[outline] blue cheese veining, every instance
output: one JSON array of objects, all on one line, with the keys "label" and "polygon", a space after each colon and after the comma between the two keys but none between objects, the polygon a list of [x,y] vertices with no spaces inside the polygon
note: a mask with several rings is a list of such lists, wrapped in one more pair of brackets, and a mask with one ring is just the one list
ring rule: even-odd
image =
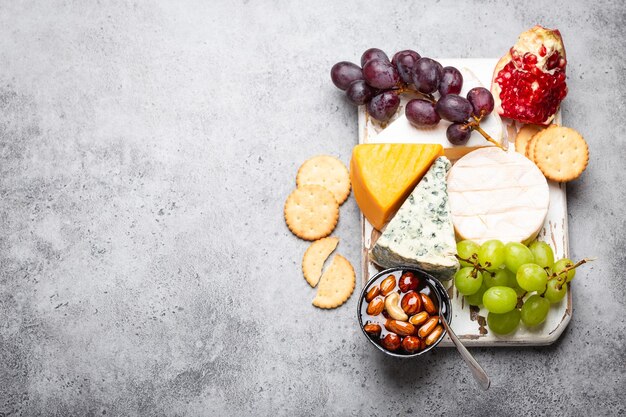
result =
[{"label": "blue cheese veining", "polygon": [[385,268],[400,266],[412,266],[425,270],[441,280],[450,279],[459,268],[459,263],[455,256],[456,252],[456,245],[447,190],[446,177],[451,164],[446,157],[439,157],[432,165],[428,171],[389,223],[370,252],[372,261]]}]

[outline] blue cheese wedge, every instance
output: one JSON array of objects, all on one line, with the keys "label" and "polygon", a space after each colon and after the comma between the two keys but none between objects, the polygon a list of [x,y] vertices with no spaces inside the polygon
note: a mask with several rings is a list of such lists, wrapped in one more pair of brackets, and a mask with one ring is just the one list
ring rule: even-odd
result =
[{"label": "blue cheese wedge", "polygon": [[459,263],[455,256],[456,252],[456,244],[447,189],[446,177],[451,165],[450,161],[445,157],[438,157],[422,179],[403,204],[397,213],[388,224],[370,252],[372,261],[385,268],[401,266],[410,266],[419,268],[442,280],[449,280],[459,268]]}]

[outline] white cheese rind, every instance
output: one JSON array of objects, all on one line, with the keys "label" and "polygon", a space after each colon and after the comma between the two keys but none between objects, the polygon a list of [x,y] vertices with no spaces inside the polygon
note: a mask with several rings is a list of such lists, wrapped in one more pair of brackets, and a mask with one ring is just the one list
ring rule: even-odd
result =
[{"label": "white cheese rind", "polygon": [[449,280],[459,268],[459,263],[455,256],[456,252],[456,245],[446,184],[446,177],[451,165],[449,160],[445,157],[438,157],[428,171],[389,223],[382,234],[376,242],[370,253],[372,261],[385,268],[401,266],[410,266],[422,269],[441,280]]},{"label": "white cheese rind", "polygon": [[[494,146],[477,132],[473,132],[468,141],[465,145],[453,145],[447,140],[446,131],[450,123],[444,120],[432,127],[417,128],[410,124],[403,111],[401,115],[374,138],[372,143],[430,143],[441,144],[444,148],[445,155],[450,159],[455,160],[476,149]],[[506,144],[505,128],[499,116],[495,111],[481,121],[481,127],[500,144]],[[476,76],[468,68],[460,68],[464,81],[461,96],[465,97],[468,91],[475,87],[483,86]]]},{"label": "white cheese rind", "polygon": [[470,153],[456,162],[448,174],[448,189],[453,223],[458,238],[471,240],[480,243],[494,238],[506,242],[514,241],[527,243],[536,237],[543,225],[549,207],[549,189],[546,179],[536,165],[520,154],[512,152],[504,152],[496,148],[483,148]]}]

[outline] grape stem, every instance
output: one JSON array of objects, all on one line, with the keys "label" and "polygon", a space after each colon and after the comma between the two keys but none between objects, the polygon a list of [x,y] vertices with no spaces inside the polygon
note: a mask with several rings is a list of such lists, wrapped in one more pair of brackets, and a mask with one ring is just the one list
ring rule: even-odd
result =
[{"label": "grape stem", "polygon": [[573,265],[567,266],[561,271],[557,274],[558,273],[553,273],[547,280],[551,280],[556,278],[559,283],[557,287],[558,290],[561,290],[562,286],[567,283],[566,280],[566,275],[564,279],[560,279],[559,275],[560,276],[566,274],[571,270],[575,269],[580,266],[584,264],[595,260],[597,258],[584,258]]},{"label": "grape stem", "polygon": [[[520,295],[518,295],[518,305],[516,305],[516,308],[521,308],[523,305],[523,301],[524,297],[528,294],[528,291],[524,291],[524,293]],[[521,306],[520,304],[521,302]]]},{"label": "grape stem", "polygon": [[398,87],[398,88],[392,90],[398,94],[409,93],[417,95],[421,98],[430,102],[434,104],[437,102],[432,94],[426,94],[419,91],[413,88],[408,84],[403,84]]},{"label": "grape stem", "polygon": [[480,122],[484,116],[482,113],[480,117],[472,116],[474,120],[475,121],[470,121],[465,124],[465,126],[469,127],[474,130],[478,131],[485,139],[498,147],[504,150],[505,150],[500,143],[499,143],[495,140],[486,132],[480,127]]},{"label": "grape stem", "polygon": [[[472,265],[473,265],[474,268],[471,274],[472,278],[477,278],[477,273],[475,272],[479,271],[482,273],[489,273],[492,277],[495,276],[495,272],[493,272],[489,271],[482,266],[478,261],[478,259],[477,254],[473,254],[470,258],[463,258],[461,257],[457,254],[455,254],[455,257],[459,260],[466,262]],[[487,266],[490,266],[489,262],[487,262]]]}]

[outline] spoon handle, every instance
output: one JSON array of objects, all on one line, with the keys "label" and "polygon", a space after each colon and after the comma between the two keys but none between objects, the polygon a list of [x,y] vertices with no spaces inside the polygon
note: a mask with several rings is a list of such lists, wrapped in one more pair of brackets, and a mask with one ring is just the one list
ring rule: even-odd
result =
[{"label": "spoon handle", "polygon": [[445,319],[441,320],[441,321],[455,346],[470,369],[474,378],[483,390],[487,390],[490,386],[490,379],[484,370],[465,347],[454,332],[450,327]]}]

